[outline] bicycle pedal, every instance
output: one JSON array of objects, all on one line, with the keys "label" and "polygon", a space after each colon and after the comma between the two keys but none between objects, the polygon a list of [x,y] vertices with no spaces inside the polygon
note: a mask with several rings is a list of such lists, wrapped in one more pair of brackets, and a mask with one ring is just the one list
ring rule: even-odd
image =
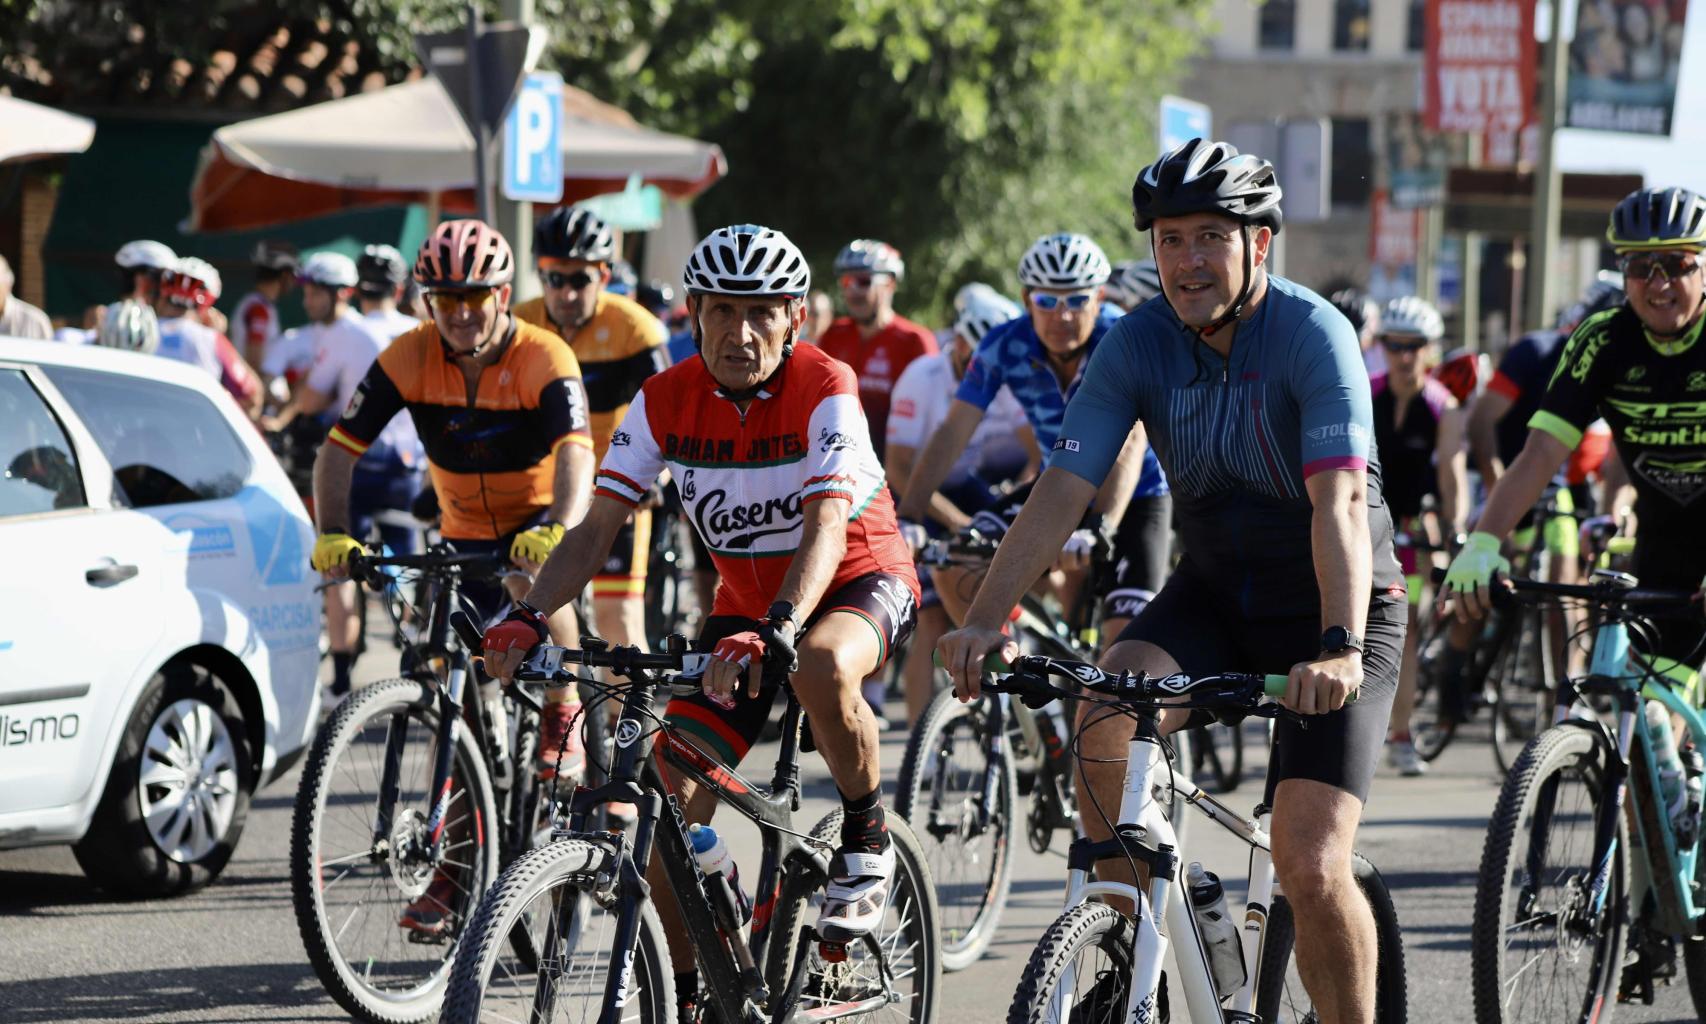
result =
[{"label": "bicycle pedal", "polygon": [[837,964],[846,962],[848,958],[848,945],[843,942],[836,942],[822,941],[819,945],[820,956],[826,963]]}]

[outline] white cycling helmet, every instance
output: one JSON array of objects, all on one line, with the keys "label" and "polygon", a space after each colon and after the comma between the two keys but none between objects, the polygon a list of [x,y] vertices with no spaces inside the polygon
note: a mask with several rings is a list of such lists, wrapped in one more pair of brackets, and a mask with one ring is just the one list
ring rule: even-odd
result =
[{"label": "white cycling helmet", "polygon": [[206,261],[194,256],[180,257],[168,271],[166,284],[170,286],[167,291],[168,297],[175,295],[187,296],[195,291],[206,301],[197,301],[198,305],[205,306],[217,300],[222,292],[222,279],[216,268]]},{"label": "white cycling helmet", "polygon": [[1156,263],[1152,260],[1134,261],[1125,261],[1115,264],[1107,285],[1108,295],[1116,304],[1129,311],[1163,292]]},{"label": "white cycling helmet", "polygon": [[1018,304],[987,286],[982,286],[982,290],[970,294],[960,309],[954,325],[956,332],[975,347],[992,328],[1020,317],[1024,313]]},{"label": "white cycling helmet", "polygon": [[1085,235],[1071,233],[1056,233],[1038,238],[1025,253],[1019,264],[1018,277],[1026,288],[1067,289],[1081,289],[1104,285],[1110,277],[1111,267],[1101,248]]},{"label": "white cycling helmet", "polygon": [[157,315],[148,304],[139,300],[132,299],[120,302],[108,308],[97,332],[96,343],[101,346],[151,354],[158,349],[160,338]]},{"label": "white cycling helmet", "polygon": [[981,295],[986,296],[990,295],[999,296],[1001,293],[991,286],[983,282],[970,282],[957,290],[954,300],[954,307],[956,314],[963,312],[967,304],[975,297]]},{"label": "white cycling helmet", "polygon": [[783,233],[759,225],[742,224],[717,229],[700,241],[691,254],[684,268],[683,281],[688,294],[721,294],[758,297],[771,296],[805,297],[810,289],[810,268],[803,254]]},{"label": "white cycling helmet", "polygon": [[331,288],[355,288],[360,281],[355,261],[343,254],[334,252],[316,252],[305,259],[298,268],[297,277],[300,282]]},{"label": "white cycling helmet", "polygon": [[1411,336],[1420,337],[1432,342],[1441,339],[1444,333],[1443,319],[1435,307],[1427,301],[1415,296],[1405,296],[1390,300],[1380,314],[1379,333],[1384,336]]},{"label": "white cycling helmet", "polygon": [[898,281],[904,277],[904,262],[898,249],[885,242],[873,239],[858,239],[847,244],[838,254],[833,263],[833,272],[838,275],[849,272],[887,273]]},{"label": "white cycling helmet", "polygon": [[173,268],[179,259],[169,247],[160,242],[152,240],[136,240],[127,243],[120,248],[115,255],[115,263],[121,268],[127,270],[150,270],[162,272]]}]

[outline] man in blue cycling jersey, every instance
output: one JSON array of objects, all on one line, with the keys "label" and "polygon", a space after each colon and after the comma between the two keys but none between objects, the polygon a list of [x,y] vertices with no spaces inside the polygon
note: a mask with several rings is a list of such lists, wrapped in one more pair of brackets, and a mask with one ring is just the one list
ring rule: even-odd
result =
[{"label": "man in blue cycling jersey", "polygon": [[[941,487],[1000,392],[1008,391],[1024,411],[1046,460],[1057,439],[1070,397],[1083,387],[1092,355],[1120,315],[1101,301],[1112,269],[1101,248],[1085,235],[1058,233],[1037,238],[1019,263],[1027,314],[990,329],[976,349],[945,419],[915,463],[899,508],[904,530],[916,536],[929,509],[931,497]],[[1098,527],[1113,530],[1116,569],[1104,601],[1104,636],[1115,636],[1154,594],[1165,572],[1171,516],[1167,482],[1153,453],[1147,451],[1140,426],[1120,435],[1126,454],[1121,465],[1083,505],[1063,512],[1076,528],[1056,548],[1055,566],[1069,572],[1086,568]],[[1003,533],[1030,491],[1022,489],[972,522],[985,533]],[[937,575],[945,608],[958,621],[965,607],[957,570]]]},{"label": "man in blue cycling jersey", "polygon": [[[1373,444],[1370,388],[1354,330],[1322,297],[1264,270],[1272,236],[1281,227],[1280,190],[1270,163],[1224,144],[1195,139],[1143,169],[1132,189],[1136,227],[1149,231],[1165,300],[1148,302],[1109,331],[1068,410],[1048,468],[1013,526],[961,629],[938,644],[959,694],[975,695],[982,658],[991,651],[1018,652],[998,631],[1008,608],[1071,528],[1073,515],[1103,479],[1134,422],[1141,421],[1169,476],[1185,553],[1174,574],[1101,660],[1107,669],[1166,673],[1290,672],[1285,704],[1309,719],[1279,723],[1267,787],[1274,866],[1296,918],[1297,969],[1324,1022],[1370,1022],[1375,998],[1376,938],[1373,916],[1353,877],[1350,853],[1382,742],[1404,637],[1406,604]],[[1122,716],[1080,721],[1083,824],[1089,837],[1108,838],[1112,825],[1091,810],[1119,806],[1131,726]],[[1172,711],[1162,728],[1177,730],[1189,716]]]}]

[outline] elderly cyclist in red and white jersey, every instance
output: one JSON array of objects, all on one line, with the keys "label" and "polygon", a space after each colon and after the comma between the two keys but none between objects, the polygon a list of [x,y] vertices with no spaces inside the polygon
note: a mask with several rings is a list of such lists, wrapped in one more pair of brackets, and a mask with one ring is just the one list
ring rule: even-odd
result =
[{"label": "elderly cyclist in red and white jersey", "polygon": [[[721,581],[698,645],[716,655],[699,694],[671,701],[666,715],[676,729],[726,764],[738,763],[758,736],[775,696],[774,673],[761,671],[761,662],[785,670],[798,661],[791,680],[841,795],[845,818],[819,927],[824,937],[866,935],[880,918],[895,864],[880,797],[877,727],[858,687],[908,635],[914,624],[918,583],[872,446],[852,370],[813,346],[796,346],[811,278],[805,258],[783,234],[760,226],[740,225],[716,230],[699,243],[686,265],[685,280],[698,357],[647,379],[618,428],[600,469],[592,508],[545,563],[522,609],[486,633],[487,665],[500,679],[511,676],[529,649],[545,639],[542,618],[580,592],[598,569],[624,521],[665,467],[678,482],[687,516],[712,553]],[[694,961],[662,876],[653,879],[677,965]],[[689,821],[704,822],[714,809],[714,797],[679,777],[673,781]]]}]

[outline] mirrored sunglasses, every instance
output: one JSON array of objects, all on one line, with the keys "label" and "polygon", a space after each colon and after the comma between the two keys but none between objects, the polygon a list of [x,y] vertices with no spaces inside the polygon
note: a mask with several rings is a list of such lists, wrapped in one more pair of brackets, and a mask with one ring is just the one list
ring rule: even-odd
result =
[{"label": "mirrored sunglasses", "polygon": [[495,290],[491,288],[473,288],[453,290],[435,290],[427,293],[429,300],[435,305],[475,308],[482,307],[492,299]]},{"label": "mirrored sunglasses", "polygon": [[1646,284],[1655,272],[1661,273],[1666,281],[1690,275],[1701,268],[1695,253],[1664,252],[1660,253],[1640,253],[1626,255],[1619,260],[1619,266],[1625,275],[1626,280],[1635,280]]},{"label": "mirrored sunglasses", "polygon": [[565,273],[553,270],[542,271],[540,275],[542,281],[549,287],[553,289],[571,288],[577,290],[583,289],[598,279],[599,275],[586,269],[581,269],[573,272]]},{"label": "mirrored sunglasses", "polygon": [[1050,313],[1063,305],[1070,310],[1077,311],[1086,308],[1094,297],[1094,292],[1082,291],[1063,295],[1041,292],[1033,293],[1029,299],[1036,309]]}]

